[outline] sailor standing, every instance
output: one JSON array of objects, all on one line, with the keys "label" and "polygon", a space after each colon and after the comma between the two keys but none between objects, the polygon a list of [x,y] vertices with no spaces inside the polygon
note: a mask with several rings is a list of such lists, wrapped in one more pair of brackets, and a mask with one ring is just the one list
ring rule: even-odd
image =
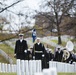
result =
[{"label": "sailor standing", "polygon": [[19,34],[19,38],[16,42],[15,49],[14,53],[17,59],[19,59],[23,60],[28,59],[27,50],[28,49],[27,42],[25,39],[24,41],[23,34]]},{"label": "sailor standing", "polygon": [[54,61],[56,61],[61,62],[63,57],[63,51],[58,47],[56,52],[55,53]]},{"label": "sailor standing", "polygon": [[[44,45],[40,42],[40,38],[36,38],[38,39],[36,41],[38,42],[34,44],[33,49],[33,53],[32,51],[33,57],[33,59],[38,60],[43,60],[43,59],[45,56],[45,49]],[[43,61],[42,63],[42,67],[44,67]],[[44,61],[44,63],[45,63],[45,62]]]}]

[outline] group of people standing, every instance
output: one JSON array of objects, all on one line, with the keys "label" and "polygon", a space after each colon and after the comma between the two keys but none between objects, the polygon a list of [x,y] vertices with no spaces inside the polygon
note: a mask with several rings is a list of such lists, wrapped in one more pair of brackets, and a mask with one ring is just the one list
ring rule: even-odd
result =
[{"label": "group of people standing", "polygon": [[36,31],[34,30],[35,33],[33,35],[32,33],[33,39],[33,43],[36,39],[36,43],[34,43],[31,53],[29,50],[28,52],[28,47],[26,39],[25,41],[23,36],[25,36],[23,34],[19,34],[19,38],[16,42],[15,47],[14,55],[16,58],[17,59],[26,60],[30,60],[29,54],[31,54],[31,59],[34,60],[42,60],[42,68],[47,68],[48,66],[48,62],[51,60],[55,61],[62,62],[63,55],[63,51],[58,47],[54,54],[53,54],[49,51],[48,53],[43,43],[41,43],[40,38],[36,38],[36,36],[34,35],[36,35]]},{"label": "group of people standing", "polygon": [[[43,43],[40,42],[40,38],[36,38],[36,42],[33,46],[31,54],[32,55],[31,58],[33,60],[42,60],[42,62],[43,68],[48,66],[47,62],[48,62],[53,59],[54,56],[51,52],[47,53],[46,48],[45,48]],[[15,46],[14,57],[15,55],[16,59],[27,60],[31,59],[29,57],[30,52],[28,50],[28,45],[26,39],[25,41],[23,36],[25,36],[23,34],[19,34],[19,38],[16,42]],[[54,60],[59,61],[61,61],[62,55],[61,57],[62,53],[61,51],[60,54],[57,52],[56,51],[55,58]],[[35,41],[35,40],[34,39],[34,41]]]}]

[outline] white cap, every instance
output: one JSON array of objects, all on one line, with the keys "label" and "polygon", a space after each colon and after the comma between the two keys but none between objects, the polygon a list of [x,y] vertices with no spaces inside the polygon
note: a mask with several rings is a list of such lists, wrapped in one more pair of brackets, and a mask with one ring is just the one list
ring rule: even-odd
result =
[{"label": "white cap", "polygon": [[61,48],[60,44],[59,46],[58,44],[57,48]]},{"label": "white cap", "polygon": [[38,36],[37,39],[40,39]]},{"label": "white cap", "polygon": [[23,36],[25,35],[20,33],[19,36]]}]

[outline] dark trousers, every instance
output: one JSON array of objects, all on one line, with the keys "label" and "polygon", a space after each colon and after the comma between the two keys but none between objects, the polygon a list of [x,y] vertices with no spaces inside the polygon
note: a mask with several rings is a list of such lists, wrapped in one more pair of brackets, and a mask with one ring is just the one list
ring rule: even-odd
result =
[{"label": "dark trousers", "polygon": [[35,53],[35,60],[41,60],[42,68],[42,69],[47,68],[48,64],[47,66],[46,58],[44,57],[42,57],[42,53]]},{"label": "dark trousers", "polygon": [[22,60],[28,60],[28,55],[25,53],[17,53],[16,58]]},{"label": "dark trousers", "polygon": [[35,42],[36,37],[31,37],[33,38],[33,42]]}]

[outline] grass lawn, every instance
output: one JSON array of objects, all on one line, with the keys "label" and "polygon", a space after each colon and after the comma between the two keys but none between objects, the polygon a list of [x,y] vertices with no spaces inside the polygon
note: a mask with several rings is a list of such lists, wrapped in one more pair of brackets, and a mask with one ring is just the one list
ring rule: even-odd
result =
[{"label": "grass lawn", "polygon": [[15,73],[0,73],[0,75],[18,75]]},{"label": "grass lawn", "polygon": [[58,73],[58,75],[76,75],[76,73]]},{"label": "grass lawn", "polygon": [[[1,49],[5,52],[12,58],[14,63],[16,62],[16,59],[14,57],[14,50],[9,46],[5,44],[0,44],[0,49]],[[2,62],[6,62],[4,61],[6,60],[2,61]],[[0,59],[0,61],[1,61],[1,60]]]},{"label": "grass lawn", "polygon": [[7,59],[6,61],[5,58],[0,55],[0,63],[8,63]]},{"label": "grass lawn", "polygon": [[[59,73],[56,75],[76,75],[76,73]],[[0,75],[18,75],[15,73],[0,73]]]}]

